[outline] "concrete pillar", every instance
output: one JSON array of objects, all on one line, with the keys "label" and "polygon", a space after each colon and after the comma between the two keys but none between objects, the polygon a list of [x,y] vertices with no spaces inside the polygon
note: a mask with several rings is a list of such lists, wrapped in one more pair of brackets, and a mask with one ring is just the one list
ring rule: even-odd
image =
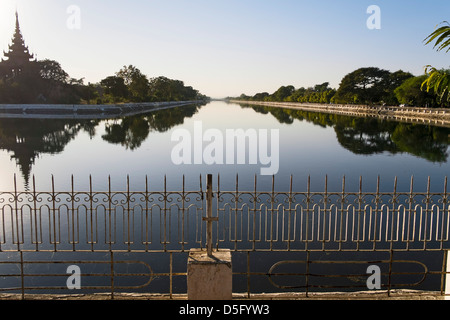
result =
[{"label": "concrete pillar", "polygon": [[221,250],[213,253],[210,257],[207,252],[199,249],[194,249],[190,251],[188,260],[187,277],[188,299],[191,300],[232,300],[232,271],[231,250]]}]

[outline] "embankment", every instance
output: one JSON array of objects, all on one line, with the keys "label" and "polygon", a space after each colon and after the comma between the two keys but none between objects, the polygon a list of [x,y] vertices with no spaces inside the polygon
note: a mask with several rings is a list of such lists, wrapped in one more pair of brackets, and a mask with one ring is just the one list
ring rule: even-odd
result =
[{"label": "embankment", "polygon": [[0,105],[0,118],[14,118],[71,119],[103,119],[112,118],[135,115],[149,112],[187,105],[203,103],[203,101],[179,101],[175,102],[163,102],[141,103],[118,104],[112,105],[64,105],[38,104],[34,105],[6,104]]},{"label": "embankment", "polygon": [[423,124],[428,124],[437,126],[450,127],[450,109],[434,109],[428,108],[406,107],[379,106],[357,105],[329,104],[313,104],[282,102],[266,102],[252,101],[230,100],[230,102],[234,103],[261,106],[282,108],[324,113],[337,114],[361,117],[377,117],[383,119],[403,122]]}]

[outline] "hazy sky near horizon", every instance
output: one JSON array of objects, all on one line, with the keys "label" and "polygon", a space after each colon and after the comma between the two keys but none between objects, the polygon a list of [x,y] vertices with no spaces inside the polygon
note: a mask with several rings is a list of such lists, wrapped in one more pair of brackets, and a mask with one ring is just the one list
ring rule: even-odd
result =
[{"label": "hazy sky near horizon", "polygon": [[[283,85],[306,87],[325,82],[336,88],[345,75],[361,67],[377,67],[393,71],[401,69],[417,75],[423,74],[425,64],[443,68],[450,67],[450,54],[438,53],[430,46],[425,46],[423,41],[440,22],[450,20],[450,1],[446,0],[313,0],[129,0],[0,0],[0,49],[7,51],[14,29],[15,9],[19,12],[22,33],[31,52],[37,54],[38,59],[57,60],[72,78],[85,78],[85,82],[96,82],[117,72],[122,66],[133,64],[149,77],[163,76],[180,80],[209,96],[217,98],[245,93],[251,95],[265,91],[271,93]],[[377,5],[381,10],[381,30],[369,30],[367,21],[371,15],[366,12],[370,5]],[[79,28],[68,28],[67,21],[74,22],[74,12],[67,11],[71,5],[79,8]]]}]

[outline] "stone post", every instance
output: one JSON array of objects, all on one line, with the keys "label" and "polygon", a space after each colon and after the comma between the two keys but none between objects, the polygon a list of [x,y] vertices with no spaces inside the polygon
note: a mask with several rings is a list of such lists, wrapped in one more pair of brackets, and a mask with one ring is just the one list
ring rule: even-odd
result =
[{"label": "stone post", "polygon": [[214,252],[212,256],[210,256],[203,250],[200,249],[196,250],[194,249],[190,251],[188,262],[187,278],[188,294],[188,300],[232,300],[232,271],[231,254],[230,250],[221,250]]},{"label": "stone post", "polygon": [[213,196],[212,189],[212,175],[208,175],[207,182],[207,190],[206,199],[207,217],[202,219],[207,223],[206,236],[206,251],[201,249],[191,249],[188,260],[187,276],[188,300],[232,300],[232,271],[231,250],[223,250],[213,251],[212,236],[213,226],[213,222],[218,222],[218,218],[213,216],[212,209],[212,200]]}]

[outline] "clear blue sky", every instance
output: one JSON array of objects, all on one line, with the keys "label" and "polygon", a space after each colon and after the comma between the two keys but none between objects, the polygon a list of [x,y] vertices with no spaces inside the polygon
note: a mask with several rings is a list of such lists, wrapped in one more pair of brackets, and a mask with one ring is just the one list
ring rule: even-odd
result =
[{"label": "clear blue sky", "polygon": [[[422,74],[425,65],[431,64],[437,67],[450,67],[450,54],[435,52],[431,46],[424,46],[423,40],[441,21],[450,20],[450,0],[444,0],[308,0],[130,0],[0,0],[0,49],[7,50],[14,30],[14,13],[17,6],[20,17],[22,32],[31,51],[41,59],[47,58],[59,61],[72,78],[85,78],[85,82],[96,82],[116,72],[124,65],[133,64],[150,77],[163,76],[184,81],[207,95],[214,97],[236,96],[245,93],[250,95],[264,91],[271,93],[283,85],[310,86],[328,81],[336,88],[344,76],[358,68],[372,66],[394,71],[401,69],[417,75]],[[366,12],[369,5],[378,5],[381,10],[381,30],[369,30],[365,24],[370,15]],[[69,15],[66,10],[71,4],[80,7],[81,29],[71,30],[66,25]]]}]

